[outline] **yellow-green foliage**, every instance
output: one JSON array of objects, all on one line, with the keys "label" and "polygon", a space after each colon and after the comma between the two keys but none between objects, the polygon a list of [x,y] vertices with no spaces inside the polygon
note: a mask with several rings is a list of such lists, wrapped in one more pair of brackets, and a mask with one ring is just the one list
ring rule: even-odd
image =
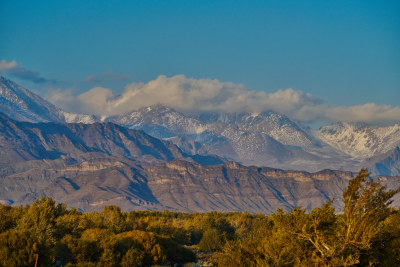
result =
[{"label": "yellow-green foliage", "polygon": [[264,226],[252,230],[242,238],[227,243],[219,253],[214,254],[213,263],[218,266],[230,266],[240,264],[247,266],[352,266],[356,265],[367,266],[400,266],[400,218],[399,211],[389,207],[391,198],[400,190],[388,190],[379,183],[370,180],[368,171],[362,169],[350,183],[343,193],[344,211],[343,215],[336,215],[335,211],[330,202],[309,212],[300,208],[296,208],[287,213],[280,210],[269,216],[269,222]]},{"label": "yellow-green foliage", "polygon": [[336,214],[330,202],[310,211],[298,207],[288,212],[280,210],[270,215],[237,212],[227,213],[212,212],[208,213],[181,213],[166,211],[142,211],[122,212],[119,207],[114,206],[104,207],[101,212],[82,213],[74,209],[68,211],[64,205],[55,203],[53,199],[44,197],[29,206],[21,207],[0,206],[0,266],[33,266],[37,255],[39,256],[38,266],[50,266],[54,261],[65,266],[147,266],[191,262],[195,261],[195,256],[191,249],[211,253],[211,262],[216,266],[350,266],[354,265],[369,266],[400,266],[400,211],[389,207],[390,199],[399,190],[389,191],[378,183],[370,180],[367,170],[363,170],[351,181],[343,194],[344,212],[340,215]]}]

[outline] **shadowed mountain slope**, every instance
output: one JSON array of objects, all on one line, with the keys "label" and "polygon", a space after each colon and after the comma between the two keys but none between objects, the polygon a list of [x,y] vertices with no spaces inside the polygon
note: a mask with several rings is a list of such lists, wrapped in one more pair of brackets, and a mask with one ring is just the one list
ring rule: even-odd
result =
[{"label": "shadowed mountain slope", "polygon": [[20,122],[12,120],[0,113],[0,164],[7,164],[13,162],[19,162],[31,160],[52,159],[67,157],[77,159],[81,159],[111,156],[123,157],[129,159],[149,162],[166,161],[185,158],[188,160],[198,159],[199,162],[207,161],[211,164],[220,163],[224,162],[219,158],[214,156],[208,157],[199,157],[189,156],[183,153],[180,149],[170,142],[161,140],[150,136],[140,130],[133,130],[111,123],[78,124],[34,123]]},{"label": "shadowed mountain slope", "polygon": [[393,175],[400,176],[400,148],[396,146],[396,148],[386,153],[365,160],[363,164],[368,167],[371,171],[375,173],[379,173],[387,175]]}]

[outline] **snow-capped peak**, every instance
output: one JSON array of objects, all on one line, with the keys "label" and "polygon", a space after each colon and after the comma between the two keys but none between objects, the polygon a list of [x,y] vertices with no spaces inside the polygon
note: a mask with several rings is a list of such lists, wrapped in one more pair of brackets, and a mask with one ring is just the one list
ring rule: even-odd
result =
[{"label": "snow-capped peak", "polygon": [[377,154],[386,152],[394,148],[395,146],[400,144],[400,124],[396,124],[391,126],[369,126],[365,124],[340,122],[332,125],[325,126],[316,131],[316,135],[325,142],[339,150],[355,158],[359,158],[360,159],[370,157]]}]

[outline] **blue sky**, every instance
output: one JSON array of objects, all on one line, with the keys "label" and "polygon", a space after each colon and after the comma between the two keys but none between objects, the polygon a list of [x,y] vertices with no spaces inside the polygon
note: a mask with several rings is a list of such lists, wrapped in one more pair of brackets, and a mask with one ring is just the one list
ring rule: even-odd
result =
[{"label": "blue sky", "polygon": [[112,91],[114,97],[124,93],[125,87],[133,82],[149,82],[161,75],[172,77],[183,74],[186,78],[218,80],[244,86],[248,90],[254,93],[261,92],[272,94],[278,90],[290,88],[308,94],[332,107],[347,107],[373,103],[377,105],[389,105],[396,108],[400,105],[400,1],[394,1],[175,1],[24,1],[2,0],[0,6],[0,58],[4,64],[13,60],[19,64],[12,72],[3,67],[3,74],[45,96],[51,90],[69,90],[70,97],[75,97],[96,87],[104,87]]}]

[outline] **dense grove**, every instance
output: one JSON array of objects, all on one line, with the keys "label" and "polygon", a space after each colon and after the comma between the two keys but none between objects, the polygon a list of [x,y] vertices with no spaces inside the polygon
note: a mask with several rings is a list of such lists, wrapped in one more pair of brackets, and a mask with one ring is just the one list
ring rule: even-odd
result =
[{"label": "dense grove", "polygon": [[400,266],[400,211],[389,206],[391,197],[400,190],[391,191],[371,180],[366,170],[362,170],[351,182],[343,194],[344,210],[341,214],[337,214],[329,201],[321,207],[308,211],[299,207],[287,213],[280,210],[271,215],[242,213],[189,213],[145,211],[122,212],[117,206],[104,207],[101,212],[82,213],[74,209],[68,211],[65,205],[56,203],[52,198],[41,198],[29,206],[15,207],[0,205],[0,266],[34,266],[36,259],[38,266],[141,266],[186,264],[190,265],[204,260],[203,255],[214,266]]}]

